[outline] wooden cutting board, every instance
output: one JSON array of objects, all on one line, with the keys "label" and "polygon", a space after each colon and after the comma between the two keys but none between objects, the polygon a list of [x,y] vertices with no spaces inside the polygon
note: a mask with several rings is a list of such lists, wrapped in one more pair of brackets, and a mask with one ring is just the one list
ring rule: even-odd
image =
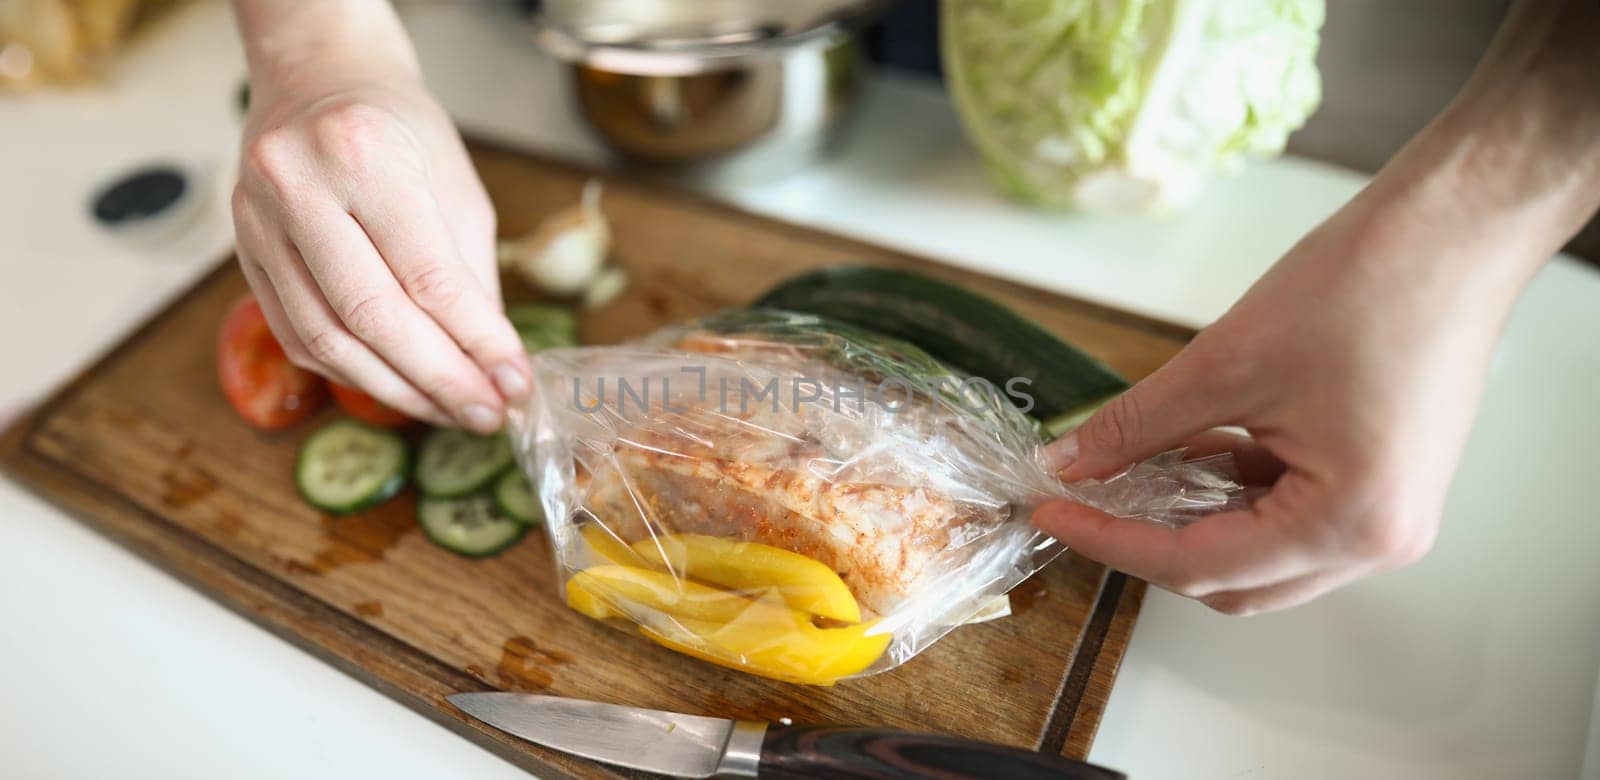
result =
[{"label": "wooden cutting board", "polygon": [[[1142,599],[1143,584],[1073,555],[1065,556],[1013,592],[1014,617],[960,629],[897,670],[823,689],[771,682],[690,659],[570,612],[560,600],[548,540],[536,533],[498,559],[467,561],[431,545],[415,527],[411,494],[348,519],[323,516],[298,498],[290,475],[299,443],[321,418],[279,434],[256,433],[237,418],[218,390],[212,340],[222,313],[246,285],[229,260],[4,436],[0,464],[16,479],[193,586],[370,685],[541,776],[614,776],[609,770],[522,742],[470,720],[443,700],[452,692],[491,689],[531,691],[741,719],[893,726],[950,733],[1083,758],[1087,753]],[[615,231],[614,257],[631,273],[631,287],[619,301],[581,318],[585,343],[610,343],[719,308],[747,303],[782,278],[830,264],[877,264],[918,269],[993,295],[1070,339],[1130,377],[1144,377],[1185,343],[1188,331],[815,231],[754,216],[668,189],[608,178],[603,207]],[[590,172],[476,144],[472,152],[499,212],[502,235],[520,235],[553,211],[576,202]]]}]

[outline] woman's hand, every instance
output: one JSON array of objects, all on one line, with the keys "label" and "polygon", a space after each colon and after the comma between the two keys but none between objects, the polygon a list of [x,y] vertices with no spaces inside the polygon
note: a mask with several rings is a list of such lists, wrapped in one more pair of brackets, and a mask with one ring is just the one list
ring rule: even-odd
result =
[{"label": "woman's hand", "polygon": [[[1072,549],[1233,615],[1299,604],[1364,574],[1411,563],[1427,552],[1437,532],[1443,499],[1474,416],[1494,344],[1514,299],[1534,272],[1600,205],[1600,101],[1592,86],[1600,81],[1600,10],[1576,0],[1524,2],[1515,8],[1463,96],[1393,160],[1359,196],[1296,246],[1228,312],[1168,363],[1049,449],[1067,481],[1099,476],[1172,447],[1188,445],[1194,454],[1233,451],[1246,482],[1266,489],[1249,509],[1215,514],[1175,532],[1061,501],[1038,508],[1034,522]],[[1249,436],[1215,429],[1242,426]]]},{"label": "woman's hand", "polygon": [[505,399],[522,397],[530,386],[527,359],[517,335],[503,316],[494,252],[495,215],[453,125],[422,84],[407,42],[387,3],[355,0],[287,4],[241,0],[239,10],[252,66],[252,104],[243,141],[239,182],[232,197],[240,263],[276,335],[294,362],[344,384],[357,386],[390,406],[416,418],[490,433],[501,426]]},{"label": "woman's hand", "polygon": [[[1505,305],[1494,302],[1505,295],[1415,271],[1418,259],[1458,250],[1434,245],[1409,216],[1359,200],[1302,242],[1232,310],[1157,372],[1109,404],[1050,450],[1067,481],[1107,474],[1131,462],[1177,446],[1189,446],[1192,454],[1232,451],[1246,484],[1271,488],[1247,510],[1216,514],[1176,532],[1063,501],[1041,507],[1034,516],[1038,526],[1081,553],[1233,615],[1294,605],[1367,573],[1410,563],[1427,551],[1437,531],[1443,498],[1473,416]],[[1220,426],[1242,426],[1252,435],[1213,430]]]}]

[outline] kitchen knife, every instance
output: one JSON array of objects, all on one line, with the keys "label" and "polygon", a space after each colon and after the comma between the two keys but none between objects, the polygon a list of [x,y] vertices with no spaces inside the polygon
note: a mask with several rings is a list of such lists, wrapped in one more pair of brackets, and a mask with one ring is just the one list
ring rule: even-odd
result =
[{"label": "kitchen knife", "polygon": [[1118,780],[1123,774],[1062,757],[967,739],[886,729],[821,726],[776,726],[542,695],[497,692],[457,693],[446,698],[455,706],[475,718],[527,741],[599,762],[678,777],[843,778],[892,778],[903,777]]}]

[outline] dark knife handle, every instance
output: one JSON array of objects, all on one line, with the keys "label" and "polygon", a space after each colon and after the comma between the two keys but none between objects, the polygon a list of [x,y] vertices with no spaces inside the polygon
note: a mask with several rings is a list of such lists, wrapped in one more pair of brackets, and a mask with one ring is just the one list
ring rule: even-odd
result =
[{"label": "dark knife handle", "polygon": [[843,780],[880,780],[890,778],[1006,778],[1010,780],[1125,780],[1123,774],[1079,761],[1043,753],[960,738],[879,728],[773,726],[769,728],[763,740],[758,777],[764,780],[798,778],[839,778]]}]

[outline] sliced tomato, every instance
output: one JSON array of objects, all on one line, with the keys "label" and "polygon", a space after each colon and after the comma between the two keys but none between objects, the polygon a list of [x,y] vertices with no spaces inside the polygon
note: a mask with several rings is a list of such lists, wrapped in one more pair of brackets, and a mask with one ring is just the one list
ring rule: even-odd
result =
[{"label": "sliced tomato", "polygon": [[326,382],[320,377],[292,364],[273,335],[259,304],[253,296],[246,295],[233,304],[224,318],[218,335],[217,352],[219,376],[223,392],[237,412],[253,426],[266,431],[280,430],[306,417],[324,403],[327,395]]},{"label": "sliced tomato", "polygon": [[371,425],[386,428],[397,428],[411,423],[412,419],[360,390],[334,382],[329,382],[333,397],[337,405],[345,412],[356,419]]}]

